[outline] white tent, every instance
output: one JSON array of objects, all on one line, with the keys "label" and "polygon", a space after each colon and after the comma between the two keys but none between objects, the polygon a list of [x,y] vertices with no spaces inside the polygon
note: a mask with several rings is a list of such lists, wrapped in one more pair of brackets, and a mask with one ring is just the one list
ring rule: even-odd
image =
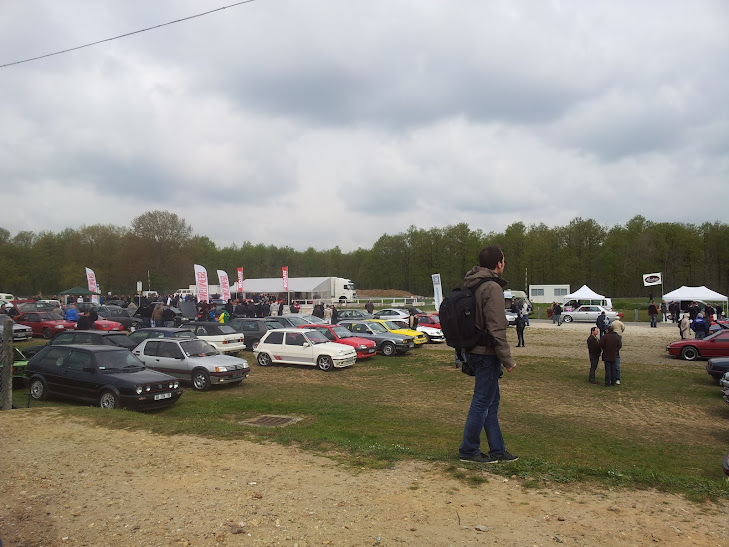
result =
[{"label": "white tent", "polygon": [[583,285],[582,287],[573,293],[567,295],[563,297],[563,301],[567,302],[573,300],[601,300],[605,298],[604,296],[596,293],[586,285]]},{"label": "white tent", "polygon": [[704,286],[693,287],[689,286],[683,286],[663,295],[663,301],[694,301],[715,302],[720,301],[727,302],[727,296],[718,293]]}]

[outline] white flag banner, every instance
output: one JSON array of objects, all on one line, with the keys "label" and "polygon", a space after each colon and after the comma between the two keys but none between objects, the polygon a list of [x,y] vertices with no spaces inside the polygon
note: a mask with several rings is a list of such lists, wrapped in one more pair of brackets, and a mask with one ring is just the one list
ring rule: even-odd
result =
[{"label": "white flag banner", "polygon": [[[86,272],[88,286],[88,290],[97,294],[98,290],[98,286],[94,271],[87,267],[85,268]],[[98,304],[99,302],[99,296],[95,294],[91,296],[91,302]]]},{"label": "white flag banner", "polygon": [[657,273],[643,274],[643,280],[644,286],[662,285],[662,271]]},{"label": "white flag banner", "polygon": [[208,286],[208,281],[207,272],[205,268],[199,265],[195,264],[194,267],[196,285],[197,293],[197,302],[202,302],[209,303]]},{"label": "white flag banner", "polygon": [[218,279],[221,287],[222,295],[223,300],[227,303],[231,299],[230,290],[229,279],[227,273],[222,270],[217,270]]},{"label": "white flag banner", "polygon": [[434,302],[436,310],[438,310],[443,298],[441,282],[440,274],[432,274],[432,278],[434,290]]}]

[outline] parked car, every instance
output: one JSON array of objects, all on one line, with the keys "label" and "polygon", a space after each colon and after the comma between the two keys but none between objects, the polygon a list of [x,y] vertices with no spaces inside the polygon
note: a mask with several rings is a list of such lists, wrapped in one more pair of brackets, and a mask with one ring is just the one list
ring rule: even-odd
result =
[{"label": "parked car", "polygon": [[729,389],[729,372],[726,372],[723,376],[719,381],[719,385],[722,387],[722,391],[726,389]]},{"label": "parked car", "polygon": [[[13,331],[12,338],[14,342],[19,342],[28,340],[32,338],[33,334],[32,328],[25,325],[22,325],[14,322],[12,327]],[[3,335],[4,327],[0,321],[0,343],[3,339]],[[0,319],[4,319],[4,315],[0,314]]]},{"label": "parked car", "polygon": [[119,323],[123,326],[124,330],[132,331],[142,326],[142,318],[136,317],[127,309],[118,306],[110,305],[100,305],[95,308],[99,316],[104,319],[114,321]]},{"label": "parked car", "polygon": [[690,361],[700,358],[721,357],[729,357],[729,330],[721,330],[702,339],[692,339],[678,340],[671,343],[666,346],[666,351],[673,356],[679,356],[683,359]]},{"label": "parked car", "polygon": [[54,335],[59,332],[76,328],[76,323],[71,321],[67,321],[61,318],[57,315],[51,312],[31,312],[27,313],[22,313],[14,318],[16,323],[27,326],[31,328],[34,336],[41,336],[49,340]]},{"label": "parked car", "polygon": [[198,337],[188,328],[162,327],[149,327],[147,328],[140,328],[129,334],[129,338],[137,344],[137,345],[146,339],[168,338],[166,337],[189,339]]},{"label": "parked car", "polygon": [[[414,330],[424,334],[427,338],[427,341],[433,343],[438,343],[445,342],[445,337],[441,329],[419,324]],[[404,320],[393,319],[390,321],[398,325],[402,329],[411,330],[408,321]]]},{"label": "parked car", "polygon": [[185,324],[186,328],[190,329],[199,338],[209,343],[222,353],[236,353],[246,348],[243,336],[228,325],[215,322],[192,321]]},{"label": "parked car", "polygon": [[706,366],[707,373],[718,383],[729,370],[729,357],[718,357],[709,359]]},{"label": "parked car", "polygon": [[303,325],[311,325],[312,321],[306,320],[301,314],[285,314],[281,316],[268,316],[263,319],[274,329],[285,328],[296,328]]},{"label": "parked car", "polygon": [[372,319],[373,315],[367,313],[361,310],[357,309],[343,309],[338,311],[338,322],[345,320],[357,320],[355,321],[363,320]]},{"label": "parked car", "polygon": [[342,326],[334,325],[318,325],[304,326],[299,326],[300,329],[310,328],[316,330],[321,333],[331,342],[348,345],[354,348],[358,359],[370,357],[376,354],[377,346],[374,341],[363,338],[357,337],[346,328]]},{"label": "parked car", "polygon": [[613,311],[605,307],[594,305],[583,305],[571,311],[564,311],[561,315],[562,321],[568,323],[573,321],[578,322],[586,322],[595,323],[599,315],[604,311],[610,321],[623,317],[623,313]]},{"label": "parked car", "polygon": [[94,322],[94,329],[101,331],[125,331],[124,327],[121,323],[107,319],[100,318]]},{"label": "parked car", "polygon": [[356,353],[354,348],[350,346],[331,342],[319,331],[294,328],[272,330],[266,333],[254,350],[259,365],[267,366],[273,363],[282,363],[315,366],[324,371],[329,371],[333,368],[341,368],[353,365],[356,361]]},{"label": "parked car", "polygon": [[417,314],[419,325],[421,325],[439,329],[441,329],[440,320],[438,314],[432,314],[424,313],[422,314]]},{"label": "parked car", "polygon": [[166,374],[146,369],[142,362],[128,350],[117,347],[90,345],[72,345],[68,346],[48,346],[30,359],[26,368],[26,375],[30,388],[30,394],[33,399],[42,400],[54,395],[98,405],[103,408],[127,407],[142,410],[162,408],[174,404],[182,394],[178,380]]},{"label": "parked car", "polygon": [[[514,326],[516,325],[517,313],[513,312],[508,309],[505,309],[505,313],[508,323],[509,326]],[[572,319],[569,320],[572,321]]]},{"label": "parked car", "polygon": [[397,353],[405,353],[415,347],[414,339],[410,336],[390,332],[378,322],[370,320],[361,321],[345,320],[337,324],[344,327],[357,336],[374,341],[377,345],[378,350],[386,356],[391,356]]},{"label": "parked car", "polygon": [[399,319],[408,321],[410,313],[405,309],[401,309],[387,308],[374,312],[374,319],[386,319],[384,320]]},{"label": "parked car", "polygon": [[[13,385],[22,385],[25,377],[25,371],[28,363],[28,359],[19,348],[13,345],[13,361],[11,375]],[[0,361],[0,389],[2,386],[2,371],[4,366]]]},{"label": "parked car", "polygon": [[410,329],[409,327],[403,328],[391,321],[374,319],[370,321],[379,323],[391,332],[412,337],[416,347],[426,344],[428,340],[426,335],[416,330]]},{"label": "parked car", "polygon": [[395,309],[404,310],[409,314],[412,313],[416,315],[426,314],[428,312],[426,312],[420,308],[415,306],[405,305],[396,305],[398,306],[393,306]]},{"label": "parked car", "polygon": [[32,346],[25,349],[25,353],[29,358],[40,352],[45,346],[73,345],[75,344],[88,345],[104,345],[121,347],[131,350],[138,344],[123,332],[115,331],[76,330],[74,331],[65,331],[58,334],[51,340],[42,346]]},{"label": "parked car", "polygon": [[273,323],[267,322],[265,318],[236,318],[229,321],[228,325],[236,331],[242,334],[246,348],[252,351],[263,335],[274,328],[283,328],[281,327],[275,327]]},{"label": "parked car", "polygon": [[179,379],[191,381],[193,388],[199,391],[206,391],[213,385],[218,385],[230,383],[239,383],[248,376],[250,369],[246,360],[231,356],[223,355],[214,347],[203,339],[181,339],[168,337],[143,340],[132,352],[147,366],[152,369],[169,374]]}]

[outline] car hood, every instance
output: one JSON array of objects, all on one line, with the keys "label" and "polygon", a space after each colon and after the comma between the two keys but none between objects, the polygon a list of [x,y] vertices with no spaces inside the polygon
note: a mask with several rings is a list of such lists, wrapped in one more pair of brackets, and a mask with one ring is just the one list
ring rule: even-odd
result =
[{"label": "car hood", "polygon": [[227,355],[211,355],[203,357],[191,356],[190,359],[198,360],[208,366],[224,366],[229,367],[237,365],[242,368],[247,368],[248,364],[246,360]]},{"label": "car hood", "polygon": [[316,344],[312,347],[317,348],[322,348],[332,352],[336,352],[343,351],[348,353],[350,352],[354,352],[354,348],[352,346],[341,343],[333,342],[326,342],[324,343]]},{"label": "car hood", "polygon": [[130,369],[130,372],[124,372],[123,370],[103,371],[102,374],[107,377],[115,377],[127,381],[132,381],[136,383],[148,383],[161,382],[165,383],[169,381],[174,381],[175,378],[167,374],[145,368],[141,370],[136,370]]}]

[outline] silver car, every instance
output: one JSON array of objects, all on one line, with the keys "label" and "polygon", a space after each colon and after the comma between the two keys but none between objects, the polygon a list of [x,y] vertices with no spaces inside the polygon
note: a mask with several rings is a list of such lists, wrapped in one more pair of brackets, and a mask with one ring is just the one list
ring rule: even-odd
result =
[{"label": "silver car", "polygon": [[248,376],[250,369],[247,360],[221,354],[209,343],[201,339],[188,339],[161,338],[143,340],[132,352],[149,368],[166,373],[180,379],[191,381],[193,388],[199,391],[206,391],[213,385],[240,382]]},{"label": "silver car", "polygon": [[561,315],[561,320],[568,323],[573,321],[594,323],[600,314],[604,311],[607,317],[611,322],[619,318],[619,314],[601,306],[595,305],[583,305],[572,311],[563,311]]}]

